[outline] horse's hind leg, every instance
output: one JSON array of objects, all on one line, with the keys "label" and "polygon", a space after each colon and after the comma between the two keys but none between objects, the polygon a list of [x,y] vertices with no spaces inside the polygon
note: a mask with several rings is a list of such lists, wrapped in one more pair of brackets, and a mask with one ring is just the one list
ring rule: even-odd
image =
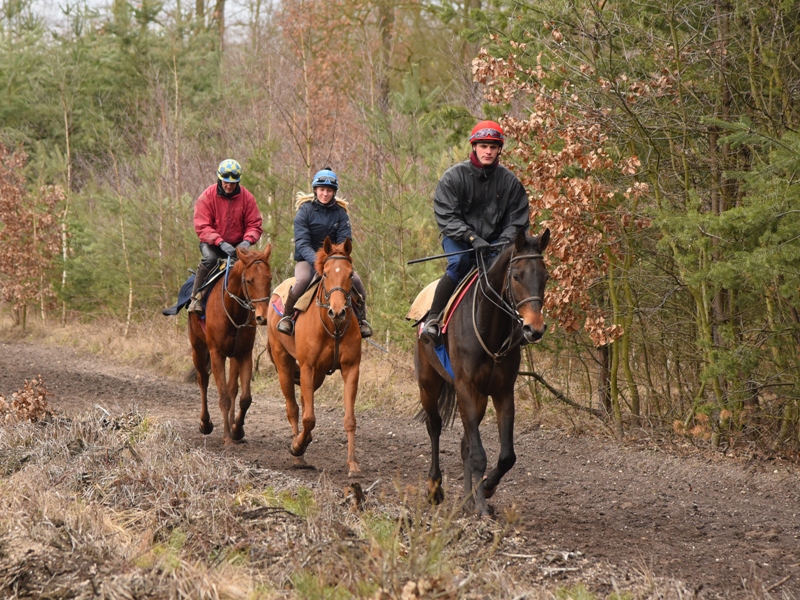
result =
[{"label": "horse's hind leg", "polygon": [[415,357],[416,368],[422,408],[425,414],[426,428],[429,436],[431,448],[431,463],[428,475],[428,501],[434,504],[440,504],[444,498],[444,492],[442,486],[442,473],[440,467],[440,439],[443,423],[439,410],[439,399],[444,390],[445,382],[430,365],[424,355],[425,351],[419,347],[419,342],[417,342]]},{"label": "horse's hind leg", "polygon": [[486,498],[490,498],[494,493],[502,477],[512,468],[516,461],[516,457],[513,445],[513,432],[515,412],[513,393],[513,389],[510,393],[506,393],[492,397],[497,417],[500,445],[500,452],[498,457],[497,466],[484,478],[483,486]]}]

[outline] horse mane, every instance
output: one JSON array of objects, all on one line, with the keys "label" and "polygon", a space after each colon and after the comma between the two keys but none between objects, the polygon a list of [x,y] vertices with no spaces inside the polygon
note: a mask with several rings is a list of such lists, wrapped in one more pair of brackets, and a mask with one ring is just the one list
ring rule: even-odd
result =
[{"label": "horse mane", "polygon": [[344,255],[344,243],[339,244],[334,244],[330,254],[325,254],[324,247],[320,247],[316,254],[316,259],[314,265],[315,272],[320,276],[322,276],[325,262],[329,256],[340,254]]},{"label": "horse mane", "polygon": [[[304,192],[298,191],[295,196],[295,210],[299,209],[302,204],[309,202],[314,200],[314,193]],[[335,197],[335,202],[347,212],[349,212],[349,203],[345,198]]]}]

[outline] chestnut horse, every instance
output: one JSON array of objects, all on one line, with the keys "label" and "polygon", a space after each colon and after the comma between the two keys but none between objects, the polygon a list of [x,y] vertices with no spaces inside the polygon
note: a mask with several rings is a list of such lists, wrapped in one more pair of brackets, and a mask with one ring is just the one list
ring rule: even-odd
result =
[{"label": "chestnut horse", "polygon": [[[196,312],[189,313],[189,337],[192,347],[193,363],[198,375],[202,403],[200,419],[200,432],[207,435],[213,431],[213,425],[208,411],[207,396],[209,377],[208,366],[209,360],[219,394],[219,404],[223,420],[223,439],[226,446],[243,438],[245,415],[252,402],[250,386],[253,362],[252,355],[257,325],[266,325],[272,277],[269,261],[271,244],[262,252],[237,249],[237,259],[225,275],[217,280],[208,294],[204,320]],[[240,412],[235,416],[235,402],[241,380]],[[230,365],[228,378],[225,371],[226,357]]]},{"label": "chestnut horse", "polygon": [[[315,426],[314,393],[322,384],[326,376],[340,368],[344,382],[344,425],[348,441],[347,460],[350,476],[360,471],[355,452],[356,419],[354,409],[359,379],[361,355],[361,337],[357,320],[353,310],[351,297],[353,270],[351,253],[353,244],[349,238],[342,244],[334,245],[328,236],[317,254],[315,269],[321,279],[315,295],[315,303],[297,317],[293,336],[285,335],[276,329],[281,316],[275,311],[270,311],[268,318],[268,348],[270,357],[277,369],[280,385],[286,401],[286,413],[292,429],[292,440],[289,451],[296,459],[298,464],[306,464],[303,455],[312,439],[312,431]],[[302,431],[299,426],[299,410],[295,395],[295,374],[299,364],[301,402],[302,410]]]},{"label": "chestnut horse", "polygon": [[[444,497],[439,459],[439,443],[442,425],[452,422],[457,405],[464,430],[461,442],[461,455],[463,463],[465,503],[483,517],[489,514],[486,499],[492,496],[504,474],[510,470],[516,461],[513,445],[513,430],[515,407],[514,390],[521,359],[520,344],[538,341],[547,329],[542,314],[545,284],[549,276],[542,257],[551,236],[548,228],[541,236],[528,237],[524,228],[517,233],[514,242],[504,249],[488,269],[479,269],[478,279],[469,289],[449,318],[443,338],[454,376],[448,374],[434,350],[431,338],[424,334],[418,338],[415,347],[415,367],[422,406],[420,417],[424,415],[431,444],[432,457],[428,480],[429,498],[432,503],[440,503]],[[487,397],[491,396],[497,417],[501,449],[496,466],[486,477],[487,458],[478,429],[487,408]],[[481,267],[483,257],[478,256]]]}]

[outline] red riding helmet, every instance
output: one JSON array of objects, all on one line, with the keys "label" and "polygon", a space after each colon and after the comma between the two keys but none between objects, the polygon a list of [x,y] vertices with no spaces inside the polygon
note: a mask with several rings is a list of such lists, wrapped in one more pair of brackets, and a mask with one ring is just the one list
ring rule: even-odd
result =
[{"label": "red riding helmet", "polygon": [[472,145],[481,142],[490,142],[497,143],[502,147],[504,143],[504,136],[502,127],[497,123],[493,121],[481,121],[474,126],[469,141]]}]

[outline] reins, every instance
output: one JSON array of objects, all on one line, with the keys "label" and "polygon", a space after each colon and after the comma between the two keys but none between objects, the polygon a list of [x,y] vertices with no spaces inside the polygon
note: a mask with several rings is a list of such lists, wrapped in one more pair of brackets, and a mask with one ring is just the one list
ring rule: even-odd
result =
[{"label": "reins", "polygon": [[493,370],[495,365],[503,359],[509,352],[520,344],[522,340],[521,330],[522,318],[519,312],[519,308],[529,302],[542,302],[542,298],[538,296],[531,296],[520,301],[515,301],[511,281],[511,272],[512,264],[516,261],[526,259],[534,260],[543,258],[542,253],[513,256],[513,250],[505,276],[504,294],[500,294],[490,284],[483,254],[477,255],[480,262],[480,274],[478,287],[485,299],[492,303],[511,318],[511,331],[501,345],[497,352],[492,352],[483,340],[477,325],[477,312],[478,296],[477,291],[473,294],[472,311],[472,323],[474,332],[480,344],[484,350],[494,361]]},{"label": "reins", "polygon": [[[345,297],[345,311],[352,308],[352,294],[340,286],[333,287],[328,291],[325,287],[325,275],[323,274],[316,297],[316,306],[324,309],[331,310],[330,297],[335,291],[339,291],[343,293]],[[326,333],[334,339],[334,351],[333,362],[331,368],[327,373],[329,375],[333,374],[339,366],[339,345],[346,332],[349,325],[349,319],[344,319],[342,328],[334,322],[334,331],[330,330],[324,320],[320,311],[319,314],[320,321]],[[346,260],[352,264],[352,260],[348,255],[329,255],[324,262],[334,259],[341,259]],[[325,304],[320,300],[324,296]]]}]

